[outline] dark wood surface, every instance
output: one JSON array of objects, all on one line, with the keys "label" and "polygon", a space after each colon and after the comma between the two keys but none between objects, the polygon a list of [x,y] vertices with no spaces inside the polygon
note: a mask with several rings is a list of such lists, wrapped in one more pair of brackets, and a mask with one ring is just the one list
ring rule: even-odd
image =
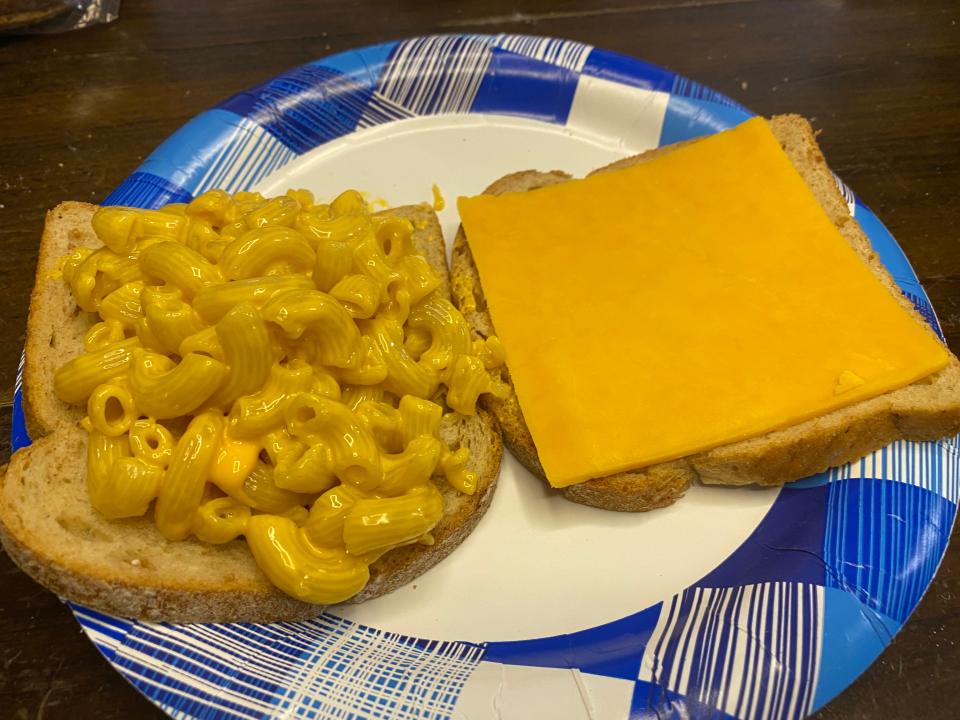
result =
[{"label": "dark wood surface", "polygon": [[[483,0],[471,2],[205,2],[201,0],[125,1],[119,22],[65,35],[0,38],[0,303],[0,385],[2,457],[9,455],[9,412],[44,211],[65,199],[100,200],[163,139],[194,115],[234,93],[299,64],[336,51],[415,34],[464,31],[533,33],[571,38],[647,59],[710,85],[761,113],[797,112],[813,120],[830,164],[885,222],[903,246],[932,299],[954,353],[960,350],[960,7],[954,2],[807,2],[580,0]],[[126,718],[160,715],[100,657],[65,607],[0,556],[0,718]],[[960,718],[960,543],[954,543],[918,611],[875,665],[819,715],[823,718]]]}]

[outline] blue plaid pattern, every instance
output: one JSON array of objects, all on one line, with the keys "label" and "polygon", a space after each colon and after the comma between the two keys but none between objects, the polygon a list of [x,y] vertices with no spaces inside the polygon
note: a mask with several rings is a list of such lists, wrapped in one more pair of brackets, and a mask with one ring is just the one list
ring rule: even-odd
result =
[{"label": "blue plaid pattern", "polygon": [[120,673],[161,708],[180,717],[216,717],[248,720],[273,717],[320,718],[418,718],[434,720],[451,717],[457,696],[483,655],[483,648],[471,643],[427,641],[367,627],[326,614],[308,622],[265,625],[235,624],[182,625],[138,623],[110,617],[76,605],[73,611],[89,636]]}]

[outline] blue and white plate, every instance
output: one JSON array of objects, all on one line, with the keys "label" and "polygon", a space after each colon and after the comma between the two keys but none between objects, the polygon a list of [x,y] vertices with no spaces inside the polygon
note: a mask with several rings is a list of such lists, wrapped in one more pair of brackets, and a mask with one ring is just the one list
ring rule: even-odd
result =
[{"label": "blue and white plate", "polygon": [[[778,490],[695,487],[673,507],[642,515],[612,513],[571,504],[551,493],[510,458],[506,458],[496,499],[478,528],[453,555],[414,583],[376,601],[332,611],[307,623],[178,626],[129,622],[74,606],[80,624],[111,664],[146,696],[174,717],[447,718],[800,718],[822,706],[854,680],[885,648],[919,602],[944,553],[957,508],[960,444],[954,439],[935,443],[898,442],[859,461]],[[352,186],[393,204],[431,200],[435,183],[449,199],[478,192],[498,176],[521,169],[562,169],[577,174],[631,153],[728,128],[752,114],[723,95],[653,65],[580,43],[541,37],[453,35],[386,43],[319,59],[233,97],[179,129],[106,199],[107,203],[152,207],[190,199],[208,188],[282,190],[295,185],[328,196]],[[874,215],[841,183],[848,205],[900,286],[939,333],[933,310],[899,247]],[[439,213],[448,239],[456,228],[455,202]],[[14,445],[28,444],[17,393]]]}]

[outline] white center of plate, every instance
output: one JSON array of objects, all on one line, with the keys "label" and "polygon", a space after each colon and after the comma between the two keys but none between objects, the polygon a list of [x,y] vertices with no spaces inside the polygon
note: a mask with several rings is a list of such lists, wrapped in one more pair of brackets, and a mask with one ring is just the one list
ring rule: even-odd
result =
[{"label": "white center of plate", "polygon": [[[425,638],[482,641],[525,639],[568,633],[602,624],[638,612],[696,582],[732,553],[753,531],[776,498],[777,490],[694,487],[673,507],[640,514],[603,511],[570,503],[548,489],[506,453],[497,491],[489,511],[474,532],[443,562],[410,584],[386,596],[359,605],[337,608],[337,615],[386,630]],[[621,139],[519,118],[471,115],[417,118],[361,131],[325,145],[287,165],[256,186],[265,194],[278,194],[290,187],[304,187],[327,199],[350,187],[393,205],[432,201],[431,185],[436,184],[448,201],[439,216],[449,245],[457,229],[456,196],[476,194],[504,174],[529,169],[566,171],[576,176],[647,147],[627,147]]]}]

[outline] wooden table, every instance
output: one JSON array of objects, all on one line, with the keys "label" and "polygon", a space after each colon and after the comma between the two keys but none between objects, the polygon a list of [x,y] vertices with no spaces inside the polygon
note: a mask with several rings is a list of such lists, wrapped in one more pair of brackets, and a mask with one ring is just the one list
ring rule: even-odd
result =
[{"label": "wooden table", "polygon": [[[830,164],[883,219],[905,250],[934,302],[953,352],[960,351],[960,6],[953,2],[807,2],[580,0],[366,3],[331,0],[324,3],[247,1],[228,4],[181,0],[148,3],[129,0],[115,23],[65,35],[12,37],[0,40],[0,234],[3,342],[0,351],[0,452],[9,455],[9,412],[44,211],[64,199],[98,201],[117,185],[160,141],[188,119],[222,99],[296,65],[343,49],[415,34],[470,31],[528,33],[567,37],[643,58],[699,80],[763,114],[796,112],[813,119]],[[114,671],[82,634],[66,607],[0,556],[0,718],[122,718],[160,715]],[[871,670],[818,716],[825,718],[960,718],[960,589],[960,544],[954,543],[918,611]]]}]

